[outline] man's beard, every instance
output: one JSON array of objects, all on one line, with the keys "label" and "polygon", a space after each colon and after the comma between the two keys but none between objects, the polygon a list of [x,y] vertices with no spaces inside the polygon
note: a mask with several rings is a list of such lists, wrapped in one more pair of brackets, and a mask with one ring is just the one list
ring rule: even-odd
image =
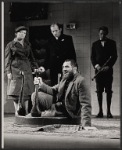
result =
[{"label": "man's beard", "polygon": [[63,77],[61,77],[65,80],[67,80],[71,81],[72,80],[74,76],[73,72],[69,72],[68,74],[63,74]]}]

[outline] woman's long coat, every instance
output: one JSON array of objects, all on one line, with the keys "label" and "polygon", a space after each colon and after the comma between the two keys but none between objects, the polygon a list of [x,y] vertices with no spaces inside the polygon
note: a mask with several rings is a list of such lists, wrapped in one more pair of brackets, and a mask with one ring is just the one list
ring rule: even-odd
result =
[{"label": "woman's long coat", "polygon": [[20,94],[22,82],[22,74],[21,76],[20,71],[23,71],[24,73],[24,96],[26,96],[31,95],[34,90],[33,78],[32,73],[32,68],[36,68],[38,67],[33,56],[30,44],[29,42],[25,41],[23,47],[19,42],[15,42],[14,40],[10,42],[9,42],[6,47],[5,50],[5,69],[7,74],[10,73],[12,73],[12,78],[9,82],[7,93],[7,95],[14,95],[19,96]]}]

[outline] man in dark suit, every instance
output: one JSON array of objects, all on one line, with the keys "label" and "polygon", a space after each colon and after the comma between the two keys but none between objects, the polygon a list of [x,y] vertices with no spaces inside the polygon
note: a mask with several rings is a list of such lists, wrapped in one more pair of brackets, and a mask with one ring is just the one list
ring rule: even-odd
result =
[{"label": "man in dark suit", "polygon": [[104,90],[105,88],[107,103],[107,118],[113,118],[112,114],[111,113],[110,106],[111,108],[112,91],[113,73],[113,66],[115,63],[117,59],[117,55],[116,42],[106,37],[108,33],[108,28],[104,26],[103,26],[99,28],[99,40],[98,40],[92,44],[91,61],[96,73],[100,70],[103,65],[109,60],[107,64],[103,67],[101,71],[96,77],[96,84],[97,94],[99,106],[99,112],[97,116],[97,117],[102,118],[103,116],[102,103],[103,99],[102,98]]},{"label": "man in dark suit", "polygon": [[53,36],[49,39],[48,48],[48,61],[50,72],[51,80],[52,84],[51,84],[52,86],[58,83],[58,74],[60,75],[62,71],[62,66],[63,62],[67,59],[72,59],[76,60],[76,55],[73,43],[72,37],[68,35],[63,34],[62,31],[61,25],[57,24],[59,23],[55,23],[50,26],[50,29]]},{"label": "man in dark suit", "polygon": [[[70,118],[70,119],[77,118],[81,117],[81,123],[83,127],[90,126],[91,126],[91,97],[90,92],[87,86],[86,85],[84,77],[83,77],[79,74],[77,68],[78,70],[77,63],[73,60],[65,60],[64,64],[63,62],[62,70],[63,76],[61,81],[56,85],[52,87],[47,85],[44,83],[43,83],[41,78],[36,78],[35,76],[34,81],[35,85],[38,84],[39,84],[38,96],[38,104],[35,100],[36,92],[33,93],[31,99],[32,97],[32,101],[33,107],[31,111],[31,115],[34,116],[38,116],[39,118],[39,114],[40,112],[40,116],[45,117],[60,116],[64,116]],[[37,108],[38,105],[38,110]]]}]

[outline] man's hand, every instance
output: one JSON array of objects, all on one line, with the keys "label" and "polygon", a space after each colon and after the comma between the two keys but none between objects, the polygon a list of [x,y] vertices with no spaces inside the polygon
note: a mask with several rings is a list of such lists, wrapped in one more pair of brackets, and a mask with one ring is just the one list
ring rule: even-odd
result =
[{"label": "man's hand", "polygon": [[38,72],[41,73],[45,72],[45,68],[41,66],[41,67],[38,68]]},{"label": "man's hand", "polygon": [[12,78],[12,74],[10,73],[8,74],[7,75],[8,79],[11,80]]},{"label": "man's hand", "polygon": [[85,126],[87,127],[83,127],[83,129],[88,131],[91,130],[99,130],[95,127]]},{"label": "man's hand", "polygon": [[34,81],[35,86],[37,84],[41,85],[43,82],[41,77],[36,77],[35,76]]},{"label": "man's hand", "polygon": [[97,64],[96,66],[95,64],[95,69],[97,69],[99,71],[101,68],[99,64]]},{"label": "man's hand", "polygon": [[86,131],[95,130],[99,130],[95,127],[87,126],[79,126],[79,131],[86,130]]}]

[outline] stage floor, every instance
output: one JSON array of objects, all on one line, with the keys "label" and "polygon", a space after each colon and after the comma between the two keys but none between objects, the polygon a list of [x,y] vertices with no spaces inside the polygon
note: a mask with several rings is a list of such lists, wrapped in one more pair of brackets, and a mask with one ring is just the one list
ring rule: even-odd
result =
[{"label": "stage floor", "polygon": [[101,119],[96,118],[92,115],[92,126],[97,128],[97,130],[93,130],[87,131],[84,130],[78,131],[78,125],[51,125],[42,127],[38,126],[18,126],[14,124],[15,119],[14,115],[10,114],[5,114],[4,119],[4,148],[8,148],[13,149],[13,148],[18,149],[16,148],[26,149],[24,148],[31,149],[70,149],[91,148],[120,148],[120,117],[115,117],[111,119],[108,119],[105,117]]}]

